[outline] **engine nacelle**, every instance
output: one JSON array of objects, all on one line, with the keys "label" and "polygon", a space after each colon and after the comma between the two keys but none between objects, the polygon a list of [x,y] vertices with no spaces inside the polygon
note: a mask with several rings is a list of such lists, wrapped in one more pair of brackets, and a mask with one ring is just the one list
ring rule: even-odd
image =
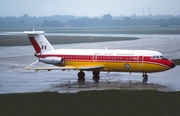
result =
[{"label": "engine nacelle", "polygon": [[39,61],[47,64],[54,64],[52,65],[63,64],[64,63],[64,59],[60,57],[48,57],[44,58],[40,58]]}]

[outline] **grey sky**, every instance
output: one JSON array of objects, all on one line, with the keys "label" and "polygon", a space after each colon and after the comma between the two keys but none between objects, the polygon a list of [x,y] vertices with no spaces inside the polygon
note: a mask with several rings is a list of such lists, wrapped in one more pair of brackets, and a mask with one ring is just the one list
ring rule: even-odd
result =
[{"label": "grey sky", "polygon": [[150,10],[151,14],[155,15],[160,14],[167,14],[180,15],[180,0],[0,0],[0,17],[11,16],[21,16],[26,13],[30,16],[49,16],[57,14],[58,15],[66,15],[83,16],[87,16],[91,17],[96,16],[101,16],[108,13],[112,15],[113,16],[117,16],[121,15],[128,16],[133,15],[131,14],[142,15],[143,13],[143,7],[144,9],[144,14],[148,16],[149,9],[150,7]]}]

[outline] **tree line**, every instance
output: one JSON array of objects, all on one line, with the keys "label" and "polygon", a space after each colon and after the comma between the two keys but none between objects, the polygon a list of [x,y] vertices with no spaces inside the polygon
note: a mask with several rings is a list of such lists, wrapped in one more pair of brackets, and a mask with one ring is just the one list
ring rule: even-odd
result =
[{"label": "tree line", "polygon": [[114,17],[110,15],[112,14],[106,14],[101,17],[77,17],[70,15],[57,15],[41,17],[31,17],[26,14],[22,15],[24,16],[16,17],[0,17],[0,27],[97,27],[116,26],[152,26],[156,25],[163,26],[172,26],[170,25],[176,26],[180,26],[180,15],[176,16],[170,15],[160,15],[152,16],[154,15],[144,16],[136,16],[134,13],[133,15],[128,17],[124,16],[118,16]]}]

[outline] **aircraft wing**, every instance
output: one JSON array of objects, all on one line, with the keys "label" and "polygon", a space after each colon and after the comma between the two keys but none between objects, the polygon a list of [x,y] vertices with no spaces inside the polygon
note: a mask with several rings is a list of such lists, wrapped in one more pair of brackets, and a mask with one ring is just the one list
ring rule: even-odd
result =
[{"label": "aircraft wing", "polygon": [[91,65],[89,66],[67,66],[61,67],[57,66],[49,67],[43,67],[29,68],[24,68],[24,70],[35,70],[36,72],[40,70],[45,70],[49,71],[54,70],[81,70],[88,71],[96,69],[101,69],[105,67],[101,65]]},{"label": "aircraft wing", "polygon": [[100,69],[104,68],[104,66],[100,65],[95,65],[93,66],[79,66],[78,69],[81,70],[87,70]]}]

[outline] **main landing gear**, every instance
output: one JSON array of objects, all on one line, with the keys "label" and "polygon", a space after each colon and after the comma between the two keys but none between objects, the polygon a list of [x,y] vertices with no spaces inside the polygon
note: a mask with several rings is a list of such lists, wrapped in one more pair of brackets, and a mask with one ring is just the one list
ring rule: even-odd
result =
[{"label": "main landing gear", "polygon": [[[78,78],[78,82],[85,82],[85,78],[83,77],[85,77],[85,73],[82,71],[81,71],[77,74]],[[92,72],[93,76],[93,80],[96,82],[99,82],[100,78],[99,74],[101,73],[98,71],[94,71]],[[143,84],[147,84],[148,78],[148,77],[147,73],[143,73],[142,77],[144,78],[142,80]]]},{"label": "main landing gear", "polygon": [[[85,73],[82,71],[81,71],[77,74],[78,78],[78,82],[85,82],[85,78],[83,77],[85,77]],[[93,76],[93,79],[95,82],[99,82],[100,76],[99,77],[100,72],[98,71],[94,71],[92,72]]]},{"label": "main landing gear", "polygon": [[101,73],[98,71],[94,71],[92,72],[93,76],[93,80],[96,82],[99,82],[100,78],[99,74]]},{"label": "main landing gear", "polygon": [[148,77],[147,73],[143,73],[142,78],[143,76],[142,82],[143,80],[143,84],[147,84],[148,78]]},{"label": "main landing gear", "polygon": [[77,74],[78,78],[78,82],[85,82],[85,78],[83,77],[85,77],[85,73],[82,71],[81,71]]}]

